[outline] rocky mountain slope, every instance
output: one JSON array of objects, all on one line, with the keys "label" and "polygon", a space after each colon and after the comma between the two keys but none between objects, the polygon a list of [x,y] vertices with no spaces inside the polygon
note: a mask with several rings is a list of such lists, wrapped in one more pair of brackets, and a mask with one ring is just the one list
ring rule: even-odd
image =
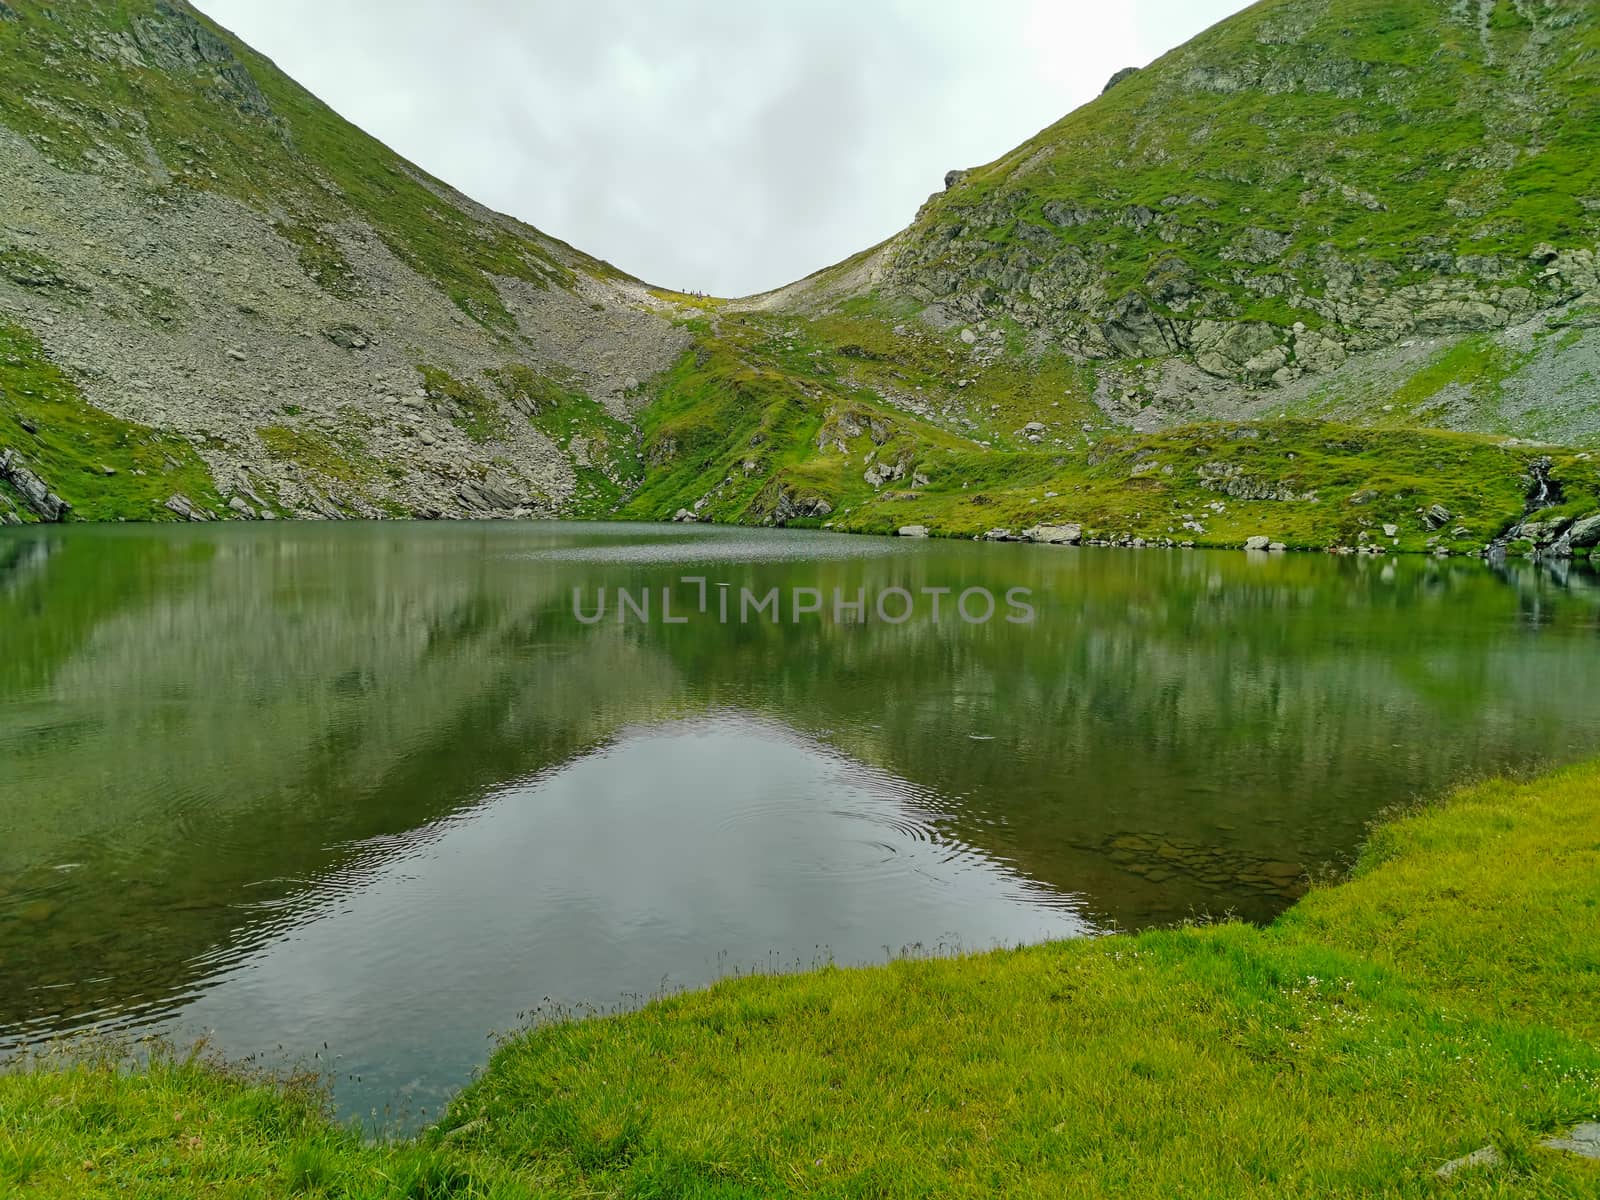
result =
[{"label": "rocky mountain slope", "polygon": [[1147,543],[1234,543],[1478,552],[1495,538],[1568,549],[1569,527],[1600,504],[1600,281],[1594,252],[1600,241],[1600,9],[1579,0],[1264,0],[1142,70],[1118,72],[1102,96],[991,165],[953,172],[901,236],[778,292],[733,303],[665,293],[453,192],[348,124],[181,0],[1,3],[0,189],[0,519],[566,515],[822,524],[842,528]]},{"label": "rocky mountain slope", "polygon": [[[990,165],[952,173],[906,232],[867,255],[768,298],[789,311],[864,299],[915,310],[931,328],[988,326],[964,353],[976,359],[1010,333],[1036,351],[1057,349],[1098,366],[1095,401],[1112,418],[1142,428],[1283,410],[1584,442],[1600,436],[1594,373],[1600,362],[1600,283],[1594,251],[1600,239],[1600,7],[1563,0],[1267,0],[1224,22],[1144,70],[1119,74],[1102,97]],[[1389,409],[1390,392],[1431,365],[1434,374]]]},{"label": "rocky mountain slope", "polygon": [[640,382],[672,363],[684,344],[667,307],[635,279],[451,191],[354,128],[182,1],[46,4],[9,0],[0,11],[0,315],[0,446],[24,460],[0,487],[0,515],[55,515],[55,504],[28,503],[30,475],[86,516],[229,515],[508,515],[604,510],[637,471],[629,420],[641,402]]}]

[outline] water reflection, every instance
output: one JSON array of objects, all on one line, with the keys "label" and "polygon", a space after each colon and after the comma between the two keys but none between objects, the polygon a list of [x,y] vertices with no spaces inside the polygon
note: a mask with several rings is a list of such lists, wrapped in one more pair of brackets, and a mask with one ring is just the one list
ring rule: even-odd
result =
[{"label": "water reflection", "polygon": [[[884,945],[1023,938],[1225,912],[1266,920],[1297,893],[1306,869],[1347,855],[1375,811],[1478,772],[1600,751],[1600,592],[1585,571],[1453,562],[1065,550],[695,528],[378,525],[20,531],[0,539],[0,1030],[39,1031],[95,1020],[216,1027],[239,1050],[337,1039],[375,1098],[384,1086],[432,1096],[482,1056],[481,1034],[545,995],[604,1004],[669,978],[694,983],[730,960],[880,957]],[[1035,624],[785,622],[581,625],[571,614],[571,589],[681,587],[685,575],[752,589],[1031,588]]]}]

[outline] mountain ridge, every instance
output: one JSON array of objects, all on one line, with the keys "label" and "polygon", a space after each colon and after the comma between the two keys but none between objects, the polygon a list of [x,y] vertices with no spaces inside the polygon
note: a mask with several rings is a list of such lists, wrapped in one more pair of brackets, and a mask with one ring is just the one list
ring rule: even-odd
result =
[{"label": "mountain ridge", "polygon": [[[1264,0],[1162,57],[991,163],[953,172],[903,233],[782,289],[734,302],[664,292],[460,194],[368,137],[182,0],[107,0],[63,9],[13,0],[0,35],[14,81],[0,96],[0,164],[17,182],[0,201],[0,443],[32,476],[0,477],[0,520],[35,520],[53,496],[82,518],[622,516],[1017,535],[1030,526],[1082,526],[1086,540],[1213,544],[1262,533],[1285,543],[1469,551],[1507,534],[1538,502],[1517,502],[1545,476],[1579,510],[1600,487],[1585,447],[1599,445],[1600,163],[1600,15],[1570,0]],[[1440,526],[1420,518],[1435,509],[1472,515]]]}]

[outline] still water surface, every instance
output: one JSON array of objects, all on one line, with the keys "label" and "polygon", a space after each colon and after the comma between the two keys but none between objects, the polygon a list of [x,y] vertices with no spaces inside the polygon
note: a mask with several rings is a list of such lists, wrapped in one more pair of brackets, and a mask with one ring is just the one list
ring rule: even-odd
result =
[{"label": "still water surface", "polygon": [[[1600,753],[1600,577],[1517,565],[1209,553],[1091,551],[662,526],[376,524],[7,531],[0,543],[0,1048],[89,1027],[212,1039],[228,1055],[313,1063],[331,1072],[344,1112],[426,1115],[487,1058],[488,1035],[550,1008],[608,1008],[733,973],[1007,944],[1228,913],[1266,921],[1300,893],[1306,873],[1346,861],[1376,812],[1483,772]],[[831,609],[791,620],[794,588],[867,595],[867,621]],[[783,620],[738,619],[738,595],[780,589]],[[997,597],[991,621],[962,621],[951,598],[978,587]],[[918,600],[910,621],[877,620],[873,598],[896,587]],[[617,588],[652,597],[650,622],[617,619]],[[1008,623],[1007,591],[1028,588],[1034,621]],[[936,623],[924,589],[952,589]],[[718,620],[720,582],[734,600],[729,624]],[[661,589],[681,623],[662,622]]]}]

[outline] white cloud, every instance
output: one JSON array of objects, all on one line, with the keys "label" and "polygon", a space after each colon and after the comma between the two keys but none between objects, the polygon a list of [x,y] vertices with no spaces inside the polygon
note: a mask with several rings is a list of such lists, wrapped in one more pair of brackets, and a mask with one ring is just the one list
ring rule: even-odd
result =
[{"label": "white cloud", "polygon": [[734,296],[779,285],[854,253],[902,228],[949,168],[991,161],[1098,93],[1109,74],[1126,65],[1141,65],[1243,5],[1242,0],[991,0],[981,5],[938,0],[586,0],[200,0],[200,5],[348,118],[459,189],[656,283]]}]

